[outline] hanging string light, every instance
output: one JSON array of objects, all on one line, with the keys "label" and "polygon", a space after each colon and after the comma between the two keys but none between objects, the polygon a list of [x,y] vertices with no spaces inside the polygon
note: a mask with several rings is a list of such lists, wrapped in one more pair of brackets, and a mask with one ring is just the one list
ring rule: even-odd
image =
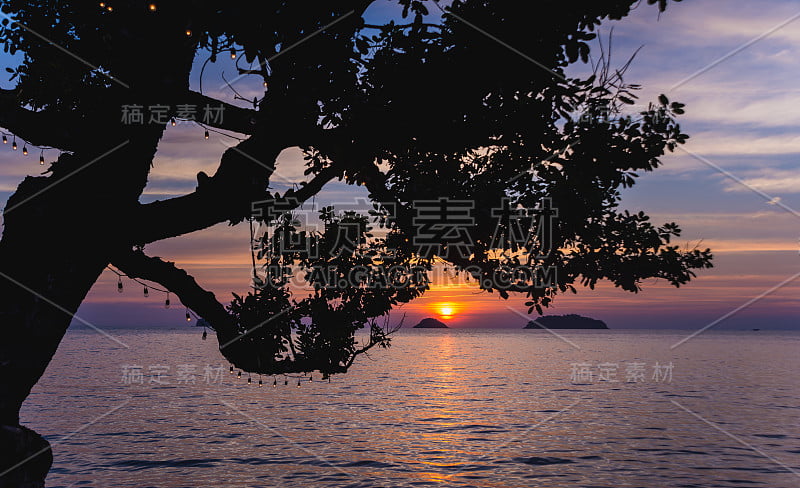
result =
[{"label": "hanging string light", "polygon": [[202,340],[207,340],[207,331],[204,329],[202,336]]},{"label": "hanging string light", "polygon": [[300,379],[298,379],[297,384],[297,388],[300,388],[301,384]]},{"label": "hanging string light", "polygon": [[273,388],[276,388],[277,386],[277,379],[275,378],[273,382]]},{"label": "hanging string light", "polygon": [[[107,268],[112,272],[117,275],[118,280],[117,285],[117,291],[122,294],[123,290],[122,276],[126,277],[139,284],[142,285],[144,297],[149,297],[150,289],[166,294],[166,298],[164,304],[164,309],[169,309],[171,304],[170,297],[170,291],[166,289],[148,285],[148,284],[136,278],[127,275],[109,266]],[[207,330],[205,321],[198,321],[198,326],[202,325],[204,329],[203,334],[203,340],[207,340]],[[192,313],[188,307],[186,309],[186,321],[191,322]],[[40,163],[43,163],[43,153],[40,156]],[[200,318],[195,315],[196,318]]]},{"label": "hanging string light", "polygon": [[288,385],[288,378],[285,377],[284,385]]},{"label": "hanging string light", "polygon": [[241,378],[242,375],[240,370],[237,375],[237,378]]},{"label": "hanging string light", "polygon": [[209,132],[210,131],[206,130],[204,136],[204,137],[207,141],[209,138]]},{"label": "hanging string light", "polygon": [[[0,130],[0,134],[2,138],[2,143],[7,145],[9,142],[9,136],[12,136],[12,143],[11,145],[13,150],[17,150],[19,146],[16,140],[16,135],[12,133],[7,133]],[[40,155],[39,159],[40,165],[45,165],[44,156],[44,150],[49,149],[55,149],[48,146],[39,146],[31,143],[31,149],[40,149]],[[28,142],[23,139],[22,141],[23,145],[22,152],[24,156],[29,154]]]},{"label": "hanging string light", "polygon": [[178,124],[177,123],[174,117],[170,119],[170,123],[172,127],[174,127]]},{"label": "hanging string light", "polygon": [[237,55],[236,51],[235,49],[231,49],[230,54],[231,59],[236,59]]},{"label": "hanging string light", "polygon": [[210,133],[214,133],[219,134],[223,136],[240,142],[244,141],[246,139],[234,136],[223,131],[217,130],[213,128],[205,126],[205,125],[196,121],[191,121],[196,125],[205,129],[205,131],[210,137]]},{"label": "hanging string light", "polygon": [[148,6],[149,11],[154,12],[158,9],[157,8],[156,4],[152,3]]},{"label": "hanging string light", "polygon": [[229,373],[230,371],[230,374],[233,374],[234,372],[234,367],[232,364],[230,367]]},{"label": "hanging string light", "polygon": [[192,33],[191,29],[188,29],[188,27],[185,31],[185,35],[187,36],[191,36],[192,34]]},{"label": "hanging string light", "polygon": [[248,374],[247,384],[252,384],[252,380],[250,376]]}]

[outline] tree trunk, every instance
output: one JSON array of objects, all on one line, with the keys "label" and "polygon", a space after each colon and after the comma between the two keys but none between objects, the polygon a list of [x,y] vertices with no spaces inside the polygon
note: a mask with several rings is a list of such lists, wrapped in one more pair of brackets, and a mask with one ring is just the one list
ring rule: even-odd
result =
[{"label": "tree trunk", "polygon": [[25,427],[20,426],[0,425],[0,470],[5,473],[0,479],[0,488],[40,488],[45,486],[45,478],[51,466],[53,458],[49,443],[37,433]]},{"label": "tree trunk", "polygon": [[[0,245],[0,332],[3,338],[0,344],[0,424],[18,425],[20,405],[43,373],[68,327],[76,310],[104,267],[102,260],[88,256],[70,256],[66,259],[56,255],[53,260],[44,258],[50,253],[36,246],[21,247],[12,245],[12,239],[3,239]],[[19,244],[30,244],[27,239]]]},{"label": "tree trunk", "polygon": [[130,248],[123,230],[146,182],[147,171],[161,131],[150,129],[149,133],[142,129],[138,137],[130,137],[130,147],[109,154],[117,138],[110,138],[108,144],[81,155],[63,154],[52,167],[52,177],[27,177],[10,198],[4,210],[3,233],[0,248],[0,487],[42,486],[53,457],[47,441],[31,430],[20,426],[19,412],[22,404],[51,361],[78,308],[116,250],[123,246]]},{"label": "tree trunk", "polygon": [[[29,487],[44,486],[44,478],[52,461],[52,454],[46,440],[31,430],[19,425],[19,414],[22,403],[46,369],[79,306],[107,262],[100,248],[99,230],[89,233],[88,226],[71,223],[86,218],[71,205],[61,202],[61,209],[69,208],[68,213],[53,206],[60,201],[57,187],[15,208],[23,195],[29,196],[40,190],[44,178],[29,178],[8,202],[3,239],[0,243],[0,365],[0,474],[0,487]],[[41,210],[47,210],[48,216],[42,219]]]},{"label": "tree trunk", "polygon": [[[172,107],[185,102],[197,41],[175,25],[185,25],[184,11],[177,11],[181,19],[177,24],[174,15],[153,16],[143,12],[142,22],[132,22],[107,29],[108,43],[114,47],[116,61],[111,68],[116,79],[125,81],[124,87],[117,84],[86,97],[86,105],[75,112],[70,124],[58,122],[49,135],[67,146],[45,144],[71,151],[63,153],[51,167],[51,176],[27,177],[10,198],[4,210],[3,233],[0,243],[0,488],[44,486],[44,479],[52,461],[52,454],[46,439],[19,424],[19,414],[22,403],[46,369],[78,308],[97,279],[114,255],[146,242],[134,236],[131,229],[158,144],[165,128],[164,123],[125,124],[120,122],[123,105]],[[230,117],[240,125],[253,125],[238,110],[232,107]],[[170,61],[154,66],[153,55]]]},{"label": "tree trunk", "polygon": [[0,487],[13,486],[40,486],[35,483],[42,483],[52,460],[48,442],[30,430],[19,425],[19,414],[22,403],[46,369],[71,321],[74,313],[103,268],[102,262],[88,256],[74,257],[60,262],[41,259],[48,254],[23,250],[8,243],[5,238],[0,248],[0,265],[4,276],[0,277],[0,332],[3,338],[0,344],[0,439],[0,472],[16,468],[0,478]]}]

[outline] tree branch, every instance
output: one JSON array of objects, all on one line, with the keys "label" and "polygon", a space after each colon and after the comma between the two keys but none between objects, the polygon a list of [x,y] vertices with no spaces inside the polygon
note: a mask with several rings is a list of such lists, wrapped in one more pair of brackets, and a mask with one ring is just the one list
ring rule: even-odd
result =
[{"label": "tree branch", "polygon": [[230,315],[222,304],[218,301],[213,293],[200,287],[194,278],[185,271],[176,267],[174,263],[165,261],[157,257],[149,257],[139,250],[132,250],[116,256],[110,263],[132,278],[137,278],[159,283],[177,296],[184,305],[192,310],[209,322],[220,338],[224,337],[229,338],[235,337],[238,331]]},{"label": "tree branch", "polygon": [[76,141],[80,139],[79,135],[82,131],[80,124],[76,125],[73,120],[68,120],[58,114],[43,111],[37,112],[24,108],[19,98],[18,90],[0,90],[0,126],[6,128],[13,133],[32,145],[58,148],[64,150],[72,150]]},{"label": "tree branch", "polygon": [[[269,364],[268,358],[262,357],[263,353],[258,350],[258,345],[243,339],[247,334],[241,333],[233,317],[217,299],[213,293],[200,287],[194,278],[185,271],[176,267],[174,263],[164,261],[157,257],[149,257],[139,250],[132,250],[118,254],[110,263],[132,278],[137,278],[159,283],[179,298],[181,303],[192,310],[208,322],[210,326],[216,333],[221,352],[226,359],[243,370],[257,373],[274,374],[274,371],[260,371],[262,364]],[[286,363],[283,367],[294,372],[292,363]]]},{"label": "tree branch", "polygon": [[258,111],[251,109],[242,108],[193,91],[188,91],[184,104],[196,106],[201,114],[205,108],[216,109],[221,108],[221,114],[219,118],[211,117],[200,119],[202,124],[219,129],[250,135],[254,134],[258,117]]},{"label": "tree branch", "polygon": [[[156,257],[147,256],[141,250],[132,250],[118,254],[110,263],[130,277],[158,283],[177,296],[183,305],[189,308],[207,321],[216,334],[220,351],[227,360],[242,370],[258,374],[282,374],[312,371],[318,367],[313,358],[305,358],[298,360],[287,358],[277,362],[265,352],[250,334],[265,324],[260,324],[247,331],[241,330],[233,317],[217,299],[213,293],[200,287],[192,276],[172,263]],[[345,365],[341,365],[330,372],[346,372],[356,357],[377,345],[385,344],[385,338],[396,330],[399,326],[392,330],[376,329],[373,323],[369,342],[354,352]]]},{"label": "tree branch", "polygon": [[[83,123],[78,122],[73,118],[49,111],[35,111],[24,108],[17,89],[6,90],[0,89],[0,125],[32,145],[44,147],[52,147],[67,151],[79,149],[80,142],[89,131]],[[236,106],[190,90],[181,101],[171,108],[174,113],[179,105],[194,105],[199,113],[197,120],[204,125],[219,129],[250,135],[254,133],[258,115],[257,111]],[[218,117],[204,117],[206,108],[220,111]]]},{"label": "tree branch", "polygon": [[387,338],[396,332],[401,328],[405,318],[405,313],[402,319],[396,326],[392,327],[388,326],[390,318],[388,314],[385,320],[384,327],[379,327],[376,323],[374,318],[370,324],[370,337],[368,342],[360,348],[354,351],[343,367],[345,371],[350,367],[358,356],[363,354],[369,357],[367,353],[369,350],[378,345],[385,347],[387,346]]},{"label": "tree branch", "polygon": [[298,190],[291,189],[285,193],[282,199],[290,203],[289,200],[295,200],[298,205],[315,195],[331,180],[336,177],[341,175],[342,171],[335,165],[323,169],[308,182],[303,182]]},{"label": "tree branch", "polygon": [[[217,173],[211,178],[202,173],[198,174],[198,188],[192,193],[167,200],[141,205],[129,227],[132,243],[144,244],[201,230],[226,221],[238,221],[251,216],[254,211],[254,203],[271,199],[265,188],[275,167],[257,162],[248,154],[253,145],[248,143],[252,138],[225,152]],[[289,190],[282,198],[286,203],[279,208],[289,211],[319,192],[326,183],[341,173],[336,167],[327,167],[297,190]],[[268,152],[271,165],[283,147],[274,147]]]}]

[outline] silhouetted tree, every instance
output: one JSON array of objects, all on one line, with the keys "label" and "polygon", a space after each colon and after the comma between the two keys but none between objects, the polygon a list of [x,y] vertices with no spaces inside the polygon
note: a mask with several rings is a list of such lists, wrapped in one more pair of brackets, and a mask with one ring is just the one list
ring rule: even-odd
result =
[{"label": "silhouetted tree", "polygon": [[[556,294],[605,279],[628,291],[637,291],[643,279],[660,276],[676,286],[690,281],[693,269],[711,266],[709,250],[680,250],[668,242],[680,232],[676,225],[652,226],[644,214],[618,211],[619,189],[633,184],[638,172],[656,169],[662,155],[687,139],[673,119],[683,107],[663,97],[631,118],[622,116],[636,90],[603,60],[594,60],[595,74],[584,79],[565,75],[569,64],[590,61],[588,44],[601,20],[624,18],[638,0],[549,0],[534,2],[453,1],[445,7],[431,1],[399,0],[406,23],[367,24],[362,16],[373,1],[302,2],[280,1],[63,1],[3,0],[0,36],[7,52],[23,54],[21,65],[10,69],[16,88],[0,91],[0,125],[27,144],[62,150],[44,176],[26,178],[6,203],[0,257],[0,471],[47,445],[45,440],[19,425],[19,408],[50,361],[82,300],[109,263],[131,276],[160,283],[212,325],[227,360],[248,371],[266,373],[321,371],[324,375],[345,371],[356,355],[374,345],[387,345],[388,327],[377,322],[395,305],[418,297],[427,287],[425,275],[435,257],[476,278],[481,287],[507,297],[510,292],[526,293],[531,311],[548,305]],[[224,152],[215,175],[199,174],[195,192],[163,201],[139,203],[166,121],[121,122],[124,106],[165,106],[177,118],[183,105],[224,107],[222,119],[206,121],[208,128],[245,134],[244,141]],[[197,231],[222,222],[239,223],[247,219],[270,226],[257,251],[268,270],[260,289],[225,306],[174,264],[144,254],[146,244]],[[249,108],[219,101],[189,88],[193,60],[231,54],[251,65],[240,74],[264,79],[266,91]],[[369,236],[370,216],[323,209],[324,232],[306,233],[291,221],[290,212],[335,178],[366,187],[376,205],[371,217],[385,228],[380,236]],[[460,230],[459,241],[435,233],[436,253],[420,252],[414,201],[474,201],[474,221]],[[545,196],[559,213],[546,244],[541,236],[517,243],[491,209],[537,208]],[[278,154],[293,146],[306,151],[309,180],[298,189],[275,195],[268,188]],[[51,452],[46,452],[1,478],[1,486],[38,486],[49,468]],[[532,274],[501,286],[493,279],[500,268],[524,266],[557,270],[543,287]],[[357,267],[367,270],[354,285],[328,287],[312,270],[331,265],[338,279]],[[297,298],[286,277],[287,267],[316,288],[308,297]],[[391,279],[386,263],[404,270],[406,287],[367,286]],[[308,250],[276,249],[283,237],[308,242]],[[358,343],[353,334],[368,326],[370,339]],[[343,233],[356,240],[353,246],[336,246]]]}]

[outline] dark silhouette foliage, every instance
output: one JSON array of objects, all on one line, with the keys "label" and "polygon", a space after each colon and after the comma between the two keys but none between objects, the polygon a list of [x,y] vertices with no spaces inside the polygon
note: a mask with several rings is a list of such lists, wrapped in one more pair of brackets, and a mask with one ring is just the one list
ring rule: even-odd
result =
[{"label": "dark silhouette foliage", "polygon": [[[385,318],[392,309],[425,293],[433,265],[442,261],[476,281],[481,288],[507,299],[513,293],[526,295],[528,312],[541,311],[559,294],[606,280],[625,290],[637,293],[645,279],[661,278],[678,287],[692,280],[695,270],[711,266],[710,250],[681,249],[671,241],[681,233],[676,223],[654,225],[645,214],[620,209],[620,189],[633,185],[639,174],[657,169],[664,154],[687,140],[675,118],[685,107],[664,97],[635,109],[637,86],[622,80],[627,64],[615,69],[606,53],[595,54],[590,47],[601,22],[623,18],[641,2],[635,0],[506,2],[429,0],[306,2],[282,1],[62,1],[3,0],[0,36],[5,51],[21,60],[7,69],[13,88],[0,90],[0,126],[27,146],[57,149],[61,153],[42,176],[26,178],[6,205],[0,262],[5,277],[0,314],[7,339],[0,349],[0,421],[16,425],[20,404],[43,372],[77,308],[103,269],[110,264],[131,277],[153,281],[168,289],[216,330],[221,352],[237,367],[262,374],[317,371],[328,374],[346,371],[355,357],[374,346],[386,346],[394,326]],[[149,243],[194,232],[222,222],[245,222],[267,231],[254,235],[259,268],[256,290],[225,307],[181,269],[144,252]],[[215,174],[198,173],[195,192],[150,204],[139,201],[165,130],[187,104],[224,107],[224,118],[202,122],[206,129],[241,135],[241,143],[223,152]],[[327,208],[319,215],[325,229],[313,232],[293,222],[292,212],[334,179],[366,188],[375,208],[364,215]],[[189,85],[193,67],[214,64],[223,56],[235,57],[237,74],[265,87],[253,101],[237,95],[225,102]],[[471,221],[454,236],[434,232],[426,251],[419,244],[418,202],[471,201]],[[269,187],[279,153],[295,146],[305,151],[308,182],[279,195]],[[552,228],[522,240],[510,238],[514,230],[507,218],[520,208],[551,212]],[[167,118],[132,124],[119,120],[125,106],[165,106]],[[498,284],[498,271],[521,268],[546,270],[546,285],[535,272]],[[589,76],[577,77],[566,74],[574,63],[593,67]],[[280,239],[311,246],[287,252]],[[82,237],[61,240],[53,257],[52,235]],[[524,216],[529,228],[542,217],[535,212]],[[52,224],[46,229],[30,224],[44,219]],[[668,1],[647,0],[664,11]]]}]

